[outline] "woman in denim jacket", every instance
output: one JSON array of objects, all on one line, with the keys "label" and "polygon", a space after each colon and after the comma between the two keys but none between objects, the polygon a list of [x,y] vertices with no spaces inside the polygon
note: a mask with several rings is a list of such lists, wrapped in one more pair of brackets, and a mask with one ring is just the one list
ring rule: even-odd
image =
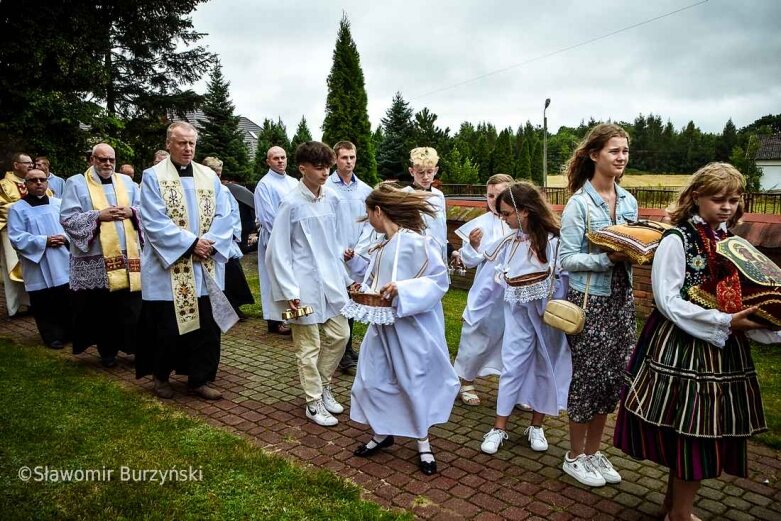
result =
[{"label": "woman in denim jacket", "polygon": [[585,485],[596,486],[620,482],[621,478],[604,454],[599,451],[607,416],[614,411],[618,402],[624,368],[635,341],[636,324],[632,288],[631,264],[626,254],[615,252],[607,253],[589,244],[585,234],[611,225],[637,220],[638,210],[636,199],[617,184],[626,167],[629,153],[629,137],[622,127],[611,124],[600,124],[593,128],[571,157],[567,165],[568,188],[573,194],[563,211],[561,227],[560,264],[569,274],[568,300],[582,307],[586,296],[586,312],[585,327],[581,333],[568,337],[572,353],[573,374],[568,397],[570,452],[565,455],[563,470]]}]

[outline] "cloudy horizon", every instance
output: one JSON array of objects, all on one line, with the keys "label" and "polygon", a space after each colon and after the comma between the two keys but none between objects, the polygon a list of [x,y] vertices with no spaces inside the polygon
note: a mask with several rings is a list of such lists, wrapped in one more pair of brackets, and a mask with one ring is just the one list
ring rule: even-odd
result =
[{"label": "cloudy horizon", "polygon": [[[237,113],[261,124],[264,118],[282,119],[291,137],[303,115],[314,137],[320,137],[333,50],[342,13],[347,13],[364,72],[372,128],[376,128],[398,90],[416,113],[424,107],[438,115],[438,124],[455,132],[463,121],[492,123],[499,129],[525,124],[542,125],[544,99],[552,98],[547,113],[550,132],[590,119],[632,122],[639,114],[657,114],[680,130],[692,119],[704,132],[720,133],[729,117],[739,129],[766,115],[781,113],[781,36],[781,2],[758,0],[737,3],[726,0],[663,0],[651,3],[595,0],[586,4],[562,0],[535,2],[432,0],[424,4],[393,0],[380,4],[350,0],[339,2],[299,0],[273,4],[265,1],[222,0],[205,3],[193,15],[195,29],[208,35],[200,42],[219,55]],[[205,80],[193,88],[204,93]]]}]

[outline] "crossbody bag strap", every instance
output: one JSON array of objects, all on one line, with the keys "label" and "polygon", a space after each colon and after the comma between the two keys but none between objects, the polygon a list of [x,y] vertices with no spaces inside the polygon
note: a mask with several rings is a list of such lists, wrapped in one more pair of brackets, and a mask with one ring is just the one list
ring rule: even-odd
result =
[{"label": "crossbody bag strap", "polygon": [[550,285],[547,298],[549,301],[552,297],[554,292],[555,278],[560,240],[560,236],[554,252],[553,259],[553,263],[551,271],[550,280]]},{"label": "crossbody bag strap", "polygon": [[[586,234],[591,232],[590,205],[589,201],[590,197],[587,193],[584,192],[584,197],[586,200]],[[590,281],[592,272],[588,271],[587,280],[585,288],[584,297],[582,308],[586,310],[589,292]],[[588,254],[590,254],[590,243],[587,238],[587,244]]]}]

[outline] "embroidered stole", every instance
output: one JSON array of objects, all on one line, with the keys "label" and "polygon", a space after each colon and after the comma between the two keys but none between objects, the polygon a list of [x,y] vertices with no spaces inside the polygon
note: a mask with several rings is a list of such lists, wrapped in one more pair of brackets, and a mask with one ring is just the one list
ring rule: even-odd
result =
[{"label": "embroidered stole", "polygon": [[[124,230],[127,254],[126,259],[122,252],[122,246],[115,221],[106,221],[100,222],[100,240],[108,281],[108,288],[110,292],[125,289],[132,291],[141,291],[140,254],[135,237],[136,232],[130,219],[124,219],[120,222]],[[91,166],[84,174],[93,209],[100,211],[110,206],[103,187]],[[117,207],[131,207],[127,189],[116,173],[112,173],[112,183],[117,201]]]},{"label": "embroidered stole", "polygon": [[[174,263],[169,270],[178,329],[180,335],[199,329],[200,323],[193,261],[191,256],[184,256]],[[179,175],[169,158],[153,167],[157,177],[161,195],[169,218],[180,228],[184,230],[189,229],[189,219],[185,196]],[[214,189],[214,175],[211,170],[193,162],[193,174],[198,214],[198,225],[197,236],[201,237],[210,228],[216,212],[216,195]],[[214,260],[210,258],[200,262],[210,277],[215,278]]]}]

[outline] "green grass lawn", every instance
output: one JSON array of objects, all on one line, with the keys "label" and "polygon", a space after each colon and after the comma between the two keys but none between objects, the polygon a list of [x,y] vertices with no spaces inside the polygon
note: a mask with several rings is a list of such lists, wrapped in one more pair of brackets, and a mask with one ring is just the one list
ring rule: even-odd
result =
[{"label": "green grass lawn", "polygon": [[[204,423],[135,390],[126,389],[113,380],[40,348],[19,346],[0,339],[0,465],[0,518],[5,520],[26,519],[274,519],[286,520],[375,519],[411,519],[409,515],[386,512],[375,504],[361,500],[359,488],[327,471],[301,467],[266,453],[241,438]],[[178,469],[177,482],[123,480],[122,467],[136,471]],[[76,474],[71,481],[40,481],[43,476],[53,477],[56,471],[97,470],[89,481]],[[18,476],[23,466],[32,469],[32,479],[26,482]],[[107,471],[113,471],[109,481]]]}]

